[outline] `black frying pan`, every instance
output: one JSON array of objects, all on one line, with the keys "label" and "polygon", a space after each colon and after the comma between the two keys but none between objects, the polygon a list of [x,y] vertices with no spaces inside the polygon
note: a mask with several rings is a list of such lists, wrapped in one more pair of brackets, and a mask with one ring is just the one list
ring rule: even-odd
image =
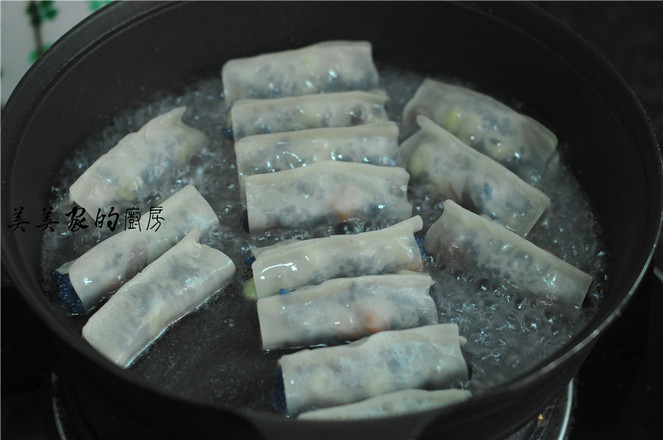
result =
[{"label": "black frying pan", "polygon": [[[543,407],[574,376],[593,345],[634,292],[651,258],[661,222],[663,182],[660,153],[643,110],[631,91],[594,50],[543,12],[527,4],[377,3],[216,3],[132,2],[108,6],[69,33],[35,64],[7,103],[2,116],[2,261],[27,301],[63,343],[82,377],[126,420],[156,437],[206,438],[231,433],[236,437],[327,438],[492,438],[508,434]],[[8,232],[13,207],[24,205],[37,217],[48,202],[51,184],[61,164],[86,137],[108,125],[109,117],[132,103],[148,101],[161,91],[175,92],[194,77],[216,73],[227,59],[302,46],[329,39],[364,39],[373,42],[375,60],[425,74],[453,77],[479,85],[485,92],[514,98],[550,124],[560,139],[574,147],[562,153],[589,197],[602,226],[610,256],[607,269],[610,285],[602,309],[582,332],[539,367],[466,402],[441,410],[381,420],[337,423],[303,423],[266,413],[236,410],[230,402],[211,404],[179,397],[110,364],[82,341],[76,327],[41,292],[39,276],[41,234],[33,233],[19,235]]]}]

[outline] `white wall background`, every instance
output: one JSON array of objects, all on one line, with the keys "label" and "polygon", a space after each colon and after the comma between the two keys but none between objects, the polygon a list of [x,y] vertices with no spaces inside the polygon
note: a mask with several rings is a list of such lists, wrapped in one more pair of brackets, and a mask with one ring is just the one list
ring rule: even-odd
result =
[{"label": "white wall background", "polygon": [[[26,0],[0,0],[0,57],[2,106],[6,103],[13,90],[33,63],[36,46],[35,32],[31,22],[31,18],[27,11],[30,2]],[[50,18],[43,15],[40,29],[43,46],[49,46],[55,42],[70,29],[94,11],[105,5],[109,1],[91,1],[87,0],[73,1],[56,0],[51,2],[34,1],[41,11],[55,11]]]}]

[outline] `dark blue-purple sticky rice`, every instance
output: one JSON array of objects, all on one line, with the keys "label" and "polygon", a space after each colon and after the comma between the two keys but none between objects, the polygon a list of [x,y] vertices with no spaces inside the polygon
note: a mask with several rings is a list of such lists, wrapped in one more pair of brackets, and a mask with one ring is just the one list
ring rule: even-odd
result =
[{"label": "dark blue-purple sticky rice", "polygon": [[61,303],[67,311],[73,314],[80,314],[85,312],[84,306],[72,285],[68,273],[63,274],[56,271],[53,271],[51,275],[57,286],[57,296]]},{"label": "dark blue-purple sticky rice", "polygon": [[424,246],[424,238],[421,234],[415,233],[414,236],[420,250],[421,255],[424,261],[428,263],[428,256],[425,251]]},{"label": "dark blue-purple sticky rice", "polygon": [[273,406],[278,412],[282,413],[286,413],[287,409],[283,379],[282,370],[279,366],[274,373],[275,383],[275,387],[272,396],[271,402]]}]

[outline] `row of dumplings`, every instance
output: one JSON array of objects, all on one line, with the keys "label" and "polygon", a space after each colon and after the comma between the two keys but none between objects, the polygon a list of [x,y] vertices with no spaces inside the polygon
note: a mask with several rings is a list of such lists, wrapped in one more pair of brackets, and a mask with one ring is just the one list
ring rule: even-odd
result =
[{"label": "row of dumplings", "polygon": [[[101,354],[122,368],[127,368],[139,354],[164,332],[167,327],[204,302],[214,293],[228,285],[232,280],[236,270],[234,262],[225,253],[199,242],[200,238],[219,226],[219,218],[214,209],[193,185],[186,185],[160,203],[160,217],[165,220],[157,227],[146,231],[151,212],[142,212],[133,228],[126,228],[100,242],[72,261],[65,262],[51,273],[57,284],[57,297],[68,313],[90,315],[82,330],[82,337]],[[205,134],[181,121],[187,107],[178,107],[149,121],[136,132],[128,134],[84,171],[70,187],[68,202],[84,209],[88,220],[94,220],[95,213],[110,213],[114,208],[131,207],[172,178],[175,171],[183,167],[209,144]]]},{"label": "row of dumplings", "polygon": [[[421,217],[412,217],[412,206],[406,197],[410,175],[399,163],[398,126],[387,118],[385,93],[353,89],[378,87],[379,83],[369,43],[329,42],[301,49],[228,62],[222,72],[225,94],[237,99],[230,110],[242,199],[246,205],[249,229],[252,233],[277,228],[311,228],[321,223],[332,225],[351,219],[370,220],[393,225],[374,231],[301,240],[289,240],[253,250],[252,272],[263,348],[328,346],[301,350],[281,357],[278,362],[284,410],[301,418],[346,418],[385,415],[439,406],[470,397],[469,391],[445,388],[468,380],[468,370],[460,348],[464,341],[455,324],[439,324],[436,306],[428,291],[434,280],[423,269],[423,259],[414,233],[423,228]],[[308,81],[310,77],[333,79],[329,81]],[[263,99],[243,99],[256,95]]]},{"label": "row of dumplings", "polygon": [[[424,247],[462,270],[477,271],[507,283],[520,292],[547,295],[580,306],[592,277],[533,245],[525,237],[551,202],[545,194],[525,182],[537,180],[556,147],[555,136],[536,122],[481,94],[427,79],[405,109],[400,133],[411,136],[398,147],[399,126],[389,121],[385,110],[386,94],[381,92],[369,42],[328,42],[296,50],[227,62],[222,73],[225,99],[230,108],[242,203],[246,206],[250,232],[337,223],[354,218],[377,220],[393,226],[362,233],[281,242],[267,248],[254,249],[253,280],[264,348],[299,347],[361,339],[350,344],[299,351],[279,359],[287,412],[305,417],[358,417],[419,410],[469,398],[467,390],[424,391],[457,385],[469,377],[460,348],[464,341],[455,324],[441,324],[429,290],[434,281],[423,270],[422,252],[414,236],[424,224],[413,212],[406,194],[411,177],[430,192],[447,198],[441,218],[426,232]],[[147,234],[128,229],[107,239],[55,271],[61,301],[74,313],[94,312],[83,329],[83,337],[105,356],[124,368],[170,324],[232,280],[236,266],[224,253],[199,243],[199,235],[218,226],[218,216],[200,193],[190,184],[163,202],[164,229]],[[71,200],[89,212],[136,199],[142,187],[153,187],[167,174],[162,170],[181,166],[207,143],[205,135],[181,122],[182,107],[152,120],[99,159],[70,187]],[[115,290],[109,300],[97,309],[99,302]]]},{"label": "row of dumplings", "polygon": [[[548,129],[492,99],[468,90],[426,79],[403,111],[404,131],[411,135],[397,150],[398,127],[385,121],[385,93],[338,91],[345,72],[351,78],[376,78],[361,85],[375,88],[378,83],[367,43],[359,43],[365,52],[360,62],[344,65],[344,70],[323,61],[334,43],[318,46],[230,62],[223,69],[224,90],[235,99],[231,113],[240,184],[251,233],[279,227],[311,227],[322,222],[331,225],[350,218],[387,220],[398,224],[376,231],[289,242],[254,251],[253,279],[264,348],[307,346],[365,338],[353,344],[300,351],[279,359],[288,413],[329,406],[299,416],[354,417],[384,412],[385,394],[409,389],[445,387],[467,379],[467,369],[461,353],[457,326],[437,323],[437,311],[428,291],[433,282],[423,269],[413,233],[423,228],[420,217],[412,217],[412,208],[406,196],[410,175],[430,193],[448,198],[442,215],[425,236],[424,247],[466,270],[479,270],[525,293],[543,294],[580,306],[592,278],[527,241],[525,237],[550,205],[550,197],[523,180],[538,181],[558,142]],[[443,334],[455,333],[452,344],[443,349],[456,352],[453,363],[436,351],[434,367],[420,359],[411,365],[402,358],[415,354],[399,344],[411,334],[432,331],[431,353]],[[311,60],[321,70],[297,72],[301,59]],[[309,77],[333,78],[334,89],[326,89],[324,80],[311,87]],[[356,54],[354,43],[338,42],[338,50]],[[454,380],[436,381],[430,371],[443,371]],[[388,365],[408,365],[382,374]],[[420,129],[412,135],[414,119]],[[468,392],[454,395],[463,400]]]},{"label": "row of dumplings", "polygon": [[[100,242],[73,261],[67,262],[53,272],[58,288],[58,297],[69,313],[91,315],[82,330],[82,337],[104,356],[124,369],[171,324],[207,300],[211,295],[231,282],[236,270],[234,262],[225,253],[199,242],[201,237],[219,225],[218,215],[193,185],[187,185],[161,203],[165,220],[159,229],[147,232],[136,229],[123,230]],[[149,213],[143,213],[142,218],[148,218]]]}]

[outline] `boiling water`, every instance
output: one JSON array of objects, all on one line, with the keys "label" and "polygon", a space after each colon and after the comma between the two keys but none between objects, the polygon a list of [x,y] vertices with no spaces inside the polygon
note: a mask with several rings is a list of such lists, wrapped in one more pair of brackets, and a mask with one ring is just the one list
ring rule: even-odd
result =
[{"label": "boiling water", "polygon": [[[136,131],[149,120],[177,106],[189,106],[184,121],[209,135],[210,143],[186,168],[171,173],[165,186],[147,191],[136,205],[144,211],[188,184],[194,184],[220,216],[221,227],[201,241],[226,253],[237,265],[236,277],[229,286],[173,325],[129,367],[133,373],[173,393],[205,402],[233,405],[256,410],[274,411],[271,399],[275,383],[274,372],[278,358],[290,350],[262,350],[255,302],[244,297],[242,291],[251,272],[244,262],[251,248],[265,246],[286,238],[310,238],[334,233],[332,226],[313,230],[291,229],[251,235],[246,232],[239,195],[233,143],[221,135],[226,123],[226,110],[221,96],[221,80],[216,77],[196,81],[181,95],[160,97],[150,104],[116,115],[106,130],[91,137],[64,166],[54,185],[51,205],[55,212],[67,212],[70,207],[66,190],[85,169],[129,132]],[[599,227],[592,217],[588,202],[567,167],[560,160],[552,160],[544,176],[536,185],[544,189],[552,201],[552,209],[530,234],[528,239],[595,277],[582,310],[563,313],[538,302],[511,295],[507,288],[457,273],[430,257],[425,266],[436,282],[430,291],[438,307],[440,322],[456,322],[467,343],[462,349],[472,372],[471,380],[461,385],[476,394],[529,370],[560,348],[586,324],[598,307],[606,287],[604,271],[606,257],[601,247]],[[63,263],[77,257],[109,234],[108,230],[91,227],[84,231],[70,232],[65,224],[57,224],[54,232],[44,232],[43,267],[46,291],[52,294],[55,287],[48,274]],[[381,69],[382,82],[391,99],[387,107],[392,120],[398,122],[404,105],[413,95],[423,77],[386,67]],[[415,213],[422,216],[425,230],[440,216],[442,200],[430,198],[417,188],[410,188],[410,197]],[[387,225],[359,225],[369,229]]]}]

